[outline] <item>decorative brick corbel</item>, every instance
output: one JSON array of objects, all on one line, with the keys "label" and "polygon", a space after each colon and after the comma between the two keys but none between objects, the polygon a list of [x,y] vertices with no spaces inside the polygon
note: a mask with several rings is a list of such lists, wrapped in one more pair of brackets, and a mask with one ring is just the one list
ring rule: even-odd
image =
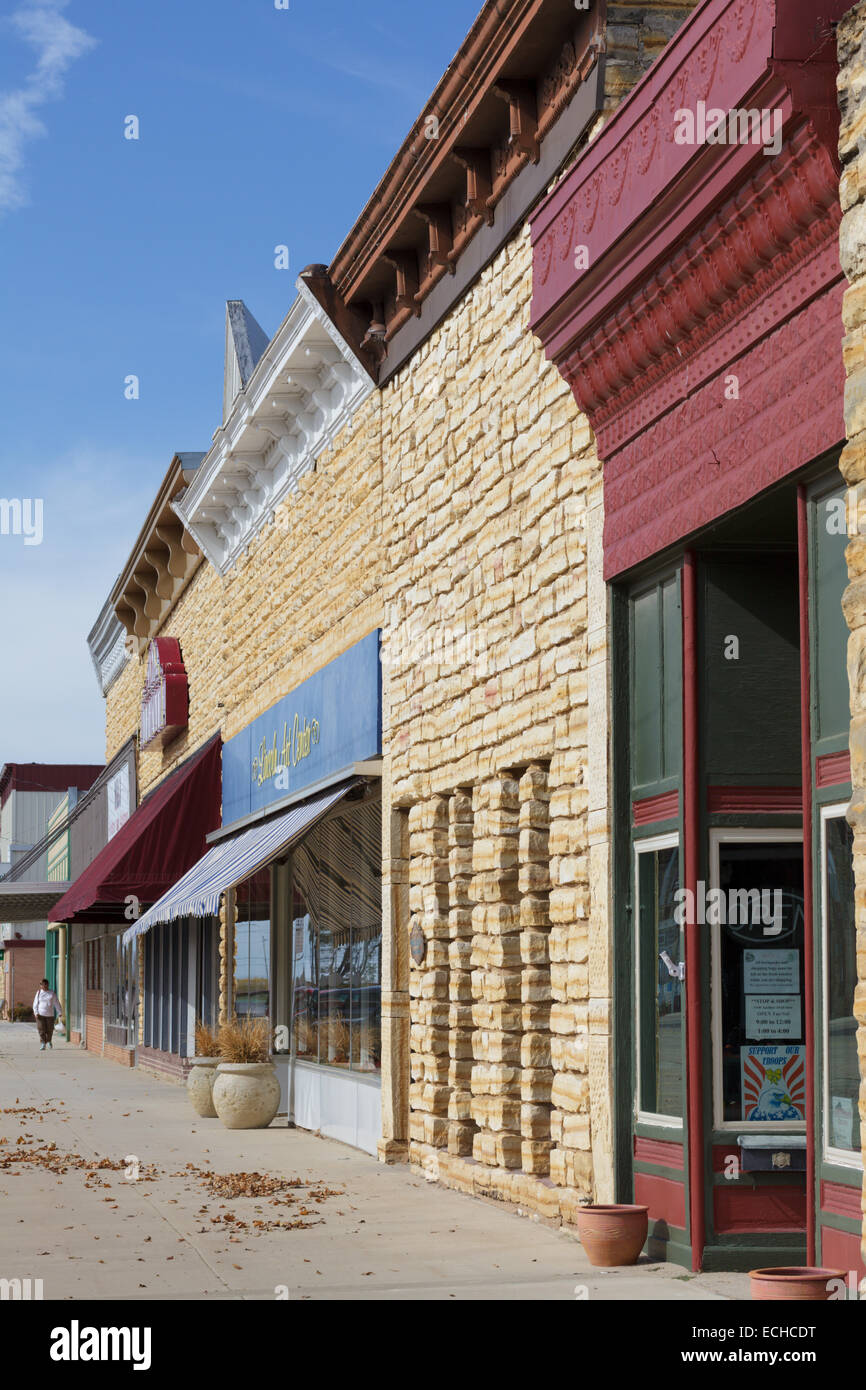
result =
[{"label": "decorative brick corbel", "polygon": [[465,168],[467,174],[466,205],[470,214],[480,216],[489,226],[494,224],[494,211],[490,203],[492,192],[491,163],[491,154],[489,149],[485,147],[458,146],[453,149],[452,154],[454,159]]},{"label": "decorative brick corbel", "polygon": [[453,249],[453,236],[451,206],[447,202],[438,204],[418,204],[414,211],[427,223],[429,240],[428,253],[428,262],[430,267],[445,266],[453,276],[456,272],[456,265],[451,254]]},{"label": "decorative brick corbel", "polygon": [[499,79],[492,89],[494,94],[509,104],[510,133],[509,145],[527,154],[533,163],[538,164],[540,157],[540,147],[538,136],[537,98],[534,82],[529,80]]},{"label": "decorative brick corbel", "polygon": [[393,266],[396,272],[396,307],[398,311],[408,309],[416,316],[421,316],[421,307],[418,301],[419,279],[418,256],[415,250],[392,250],[384,253],[383,259]]},{"label": "decorative brick corbel", "polygon": [[369,306],[369,323],[361,343],[362,349],[376,362],[377,368],[387,356],[387,328],[385,320],[384,305],[382,301],[374,301]]}]

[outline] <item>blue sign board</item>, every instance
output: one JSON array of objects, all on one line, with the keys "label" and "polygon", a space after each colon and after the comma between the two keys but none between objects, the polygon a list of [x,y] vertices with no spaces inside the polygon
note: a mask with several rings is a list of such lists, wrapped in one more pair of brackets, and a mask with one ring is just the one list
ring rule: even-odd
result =
[{"label": "blue sign board", "polygon": [[351,764],[381,756],[381,696],[380,635],[377,629],[304,682],[222,747],[223,825],[227,825],[343,770]]}]

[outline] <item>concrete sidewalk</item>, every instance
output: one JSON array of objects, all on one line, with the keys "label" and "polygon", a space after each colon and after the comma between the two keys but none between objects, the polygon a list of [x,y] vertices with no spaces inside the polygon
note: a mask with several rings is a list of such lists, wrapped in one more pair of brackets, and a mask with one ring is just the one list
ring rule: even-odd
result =
[{"label": "concrete sidewalk", "polygon": [[[0,1023],[0,1278],[42,1278],[45,1299],[339,1299],[570,1300],[711,1300],[749,1298],[748,1279],[742,1275],[689,1276],[676,1266],[646,1263],[629,1270],[593,1270],[575,1238],[502,1208],[431,1185],[405,1166],[385,1167],[365,1154],[285,1125],[262,1131],[227,1131],[216,1121],[195,1117],[183,1089],[69,1047],[58,1037],[53,1051],[39,1052],[35,1026]],[[303,1180],[302,1187],[277,1195],[291,1205],[274,1205],[272,1195],[220,1197],[188,1166],[219,1174],[256,1173]],[[35,1162],[9,1162],[11,1150],[35,1156]],[[296,1228],[264,1229],[276,1220],[301,1223]],[[100,1158],[118,1162],[118,1170],[93,1167]],[[73,1154],[88,1162],[77,1168],[61,1157]]]}]

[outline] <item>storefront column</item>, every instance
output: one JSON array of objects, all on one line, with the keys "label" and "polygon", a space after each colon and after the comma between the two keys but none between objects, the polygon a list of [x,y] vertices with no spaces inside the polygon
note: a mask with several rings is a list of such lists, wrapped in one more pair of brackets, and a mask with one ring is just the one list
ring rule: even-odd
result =
[{"label": "storefront column", "polygon": [[220,1027],[228,1022],[234,1014],[235,946],[235,891],[230,889],[224,894],[220,909],[220,930],[219,953],[220,970],[219,985],[219,1021]]},{"label": "storefront column", "polygon": [[379,1160],[386,1163],[405,1162],[408,1156],[408,1126],[409,1104],[408,1075],[409,1042],[408,941],[409,933],[408,812],[391,808],[387,797],[383,796],[382,963],[381,1002],[382,1136],[378,1146]]},{"label": "storefront column", "polygon": [[56,978],[56,988],[63,1018],[65,1035],[68,1040],[70,1026],[68,1017],[67,1004],[67,932],[66,925],[58,926],[58,948]]},{"label": "storefront column", "polygon": [[[843,354],[848,381],[845,396],[845,424],[848,443],[840,458],[840,470],[848,485],[848,528],[851,539],[846,552],[850,582],[842,601],[851,634],[848,650],[851,719],[850,738],[852,798],[847,817],[854,831],[853,850],[858,981],[853,1009],[859,1025],[857,1039],[860,1068],[860,1115],[866,1137],[866,682],[863,677],[866,646],[866,400],[866,271],[864,217],[866,210],[866,151],[863,146],[862,125],[866,99],[863,86],[864,52],[866,45],[866,4],[859,4],[839,24],[837,32],[840,69],[838,88],[842,117],[839,148],[843,166],[840,193],[843,216],[840,231],[840,262],[849,282],[843,301]],[[866,1256],[866,1228],[862,1248]]]}]

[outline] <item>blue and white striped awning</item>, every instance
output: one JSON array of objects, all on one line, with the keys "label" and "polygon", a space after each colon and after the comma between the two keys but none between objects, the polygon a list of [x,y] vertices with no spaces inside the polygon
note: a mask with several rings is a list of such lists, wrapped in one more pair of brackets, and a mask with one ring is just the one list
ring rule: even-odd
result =
[{"label": "blue and white striped awning", "polygon": [[213,846],[187,873],[124,933],[123,944],[128,945],[156,925],[187,917],[208,917],[218,914],[221,897],[226,890],[240,884],[286,852],[313,829],[324,816],[358,784],[358,778],[330,790],[311,800],[292,807],[272,819],[239,832],[235,836]]}]

